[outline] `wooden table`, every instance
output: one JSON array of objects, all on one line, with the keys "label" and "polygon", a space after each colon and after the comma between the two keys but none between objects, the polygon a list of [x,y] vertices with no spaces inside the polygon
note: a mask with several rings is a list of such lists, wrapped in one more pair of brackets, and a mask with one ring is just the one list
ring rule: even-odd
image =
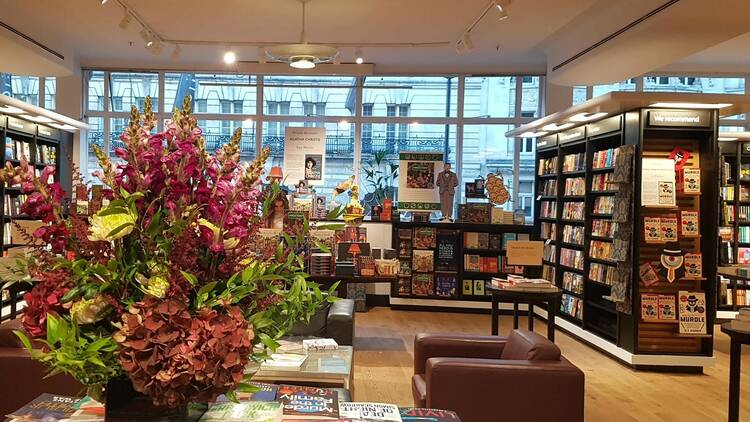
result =
[{"label": "wooden table", "polygon": [[499,303],[513,303],[513,328],[518,329],[518,303],[526,303],[528,306],[528,330],[533,332],[534,326],[534,314],[533,310],[535,305],[547,304],[547,336],[550,341],[554,342],[555,328],[555,315],[560,306],[562,291],[558,290],[554,292],[536,292],[518,291],[495,288],[488,282],[485,289],[491,294],[492,302],[492,322],[491,335],[498,335],[499,327]]},{"label": "wooden table", "polygon": [[731,328],[731,323],[728,322],[721,325],[721,331],[730,336],[730,368],[729,391],[728,418],[728,422],[739,422],[739,418],[741,361],[741,348],[743,344],[750,345],[750,332],[736,330]]}]

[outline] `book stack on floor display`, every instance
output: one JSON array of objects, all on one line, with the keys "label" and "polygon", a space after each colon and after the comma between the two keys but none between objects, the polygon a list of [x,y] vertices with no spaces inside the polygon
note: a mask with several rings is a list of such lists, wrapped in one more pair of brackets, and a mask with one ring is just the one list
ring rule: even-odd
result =
[{"label": "book stack on floor display", "polygon": [[[562,288],[561,318],[633,354],[677,354],[687,356],[711,356],[711,341],[713,330],[714,284],[719,230],[713,221],[718,219],[716,180],[719,176],[711,159],[719,154],[715,132],[715,112],[711,110],[638,109],[591,122],[537,139],[537,158],[535,238],[545,241],[542,276]],[[740,221],[748,217],[738,207],[741,186],[732,184],[740,179],[740,151],[728,148],[725,154],[722,209],[724,216],[722,249],[730,264],[742,259],[740,238],[750,240],[750,227],[743,233]],[[726,284],[725,291],[739,290],[733,281]],[[738,295],[724,293],[736,303]],[[750,207],[750,185],[748,181],[747,202]],[[750,182],[750,158],[748,154],[748,177]],[[747,258],[750,263],[750,246],[748,242]]]},{"label": "book stack on floor display", "polygon": [[[508,265],[505,256],[506,243],[510,240],[530,239],[531,226],[458,222],[454,223],[426,223],[394,221],[393,236],[393,244],[398,246],[399,265],[398,280],[393,286],[391,296],[400,298],[449,299],[453,300],[490,301],[484,286],[493,277],[504,277],[510,274],[525,274],[525,267]],[[488,210],[487,204],[477,204]]]}]

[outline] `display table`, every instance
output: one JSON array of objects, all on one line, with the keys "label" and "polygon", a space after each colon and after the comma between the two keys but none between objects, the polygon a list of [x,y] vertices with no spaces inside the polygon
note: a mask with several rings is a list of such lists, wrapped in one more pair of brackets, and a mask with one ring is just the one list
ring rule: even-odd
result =
[{"label": "display table", "polygon": [[554,342],[555,327],[555,314],[559,308],[562,294],[561,290],[554,292],[530,292],[501,289],[493,287],[491,283],[487,283],[486,290],[490,293],[492,300],[492,322],[491,335],[498,335],[499,327],[499,303],[513,303],[513,329],[518,329],[518,303],[525,303],[529,306],[528,315],[528,330],[533,332],[534,322],[534,313],[533,309],[535,305],[547,304],[547,336],[550,341]]},{"label": "display table", "polygon": [[253,381],[317,386],[322,387],[341,387],[351,391],[351,387],[353,376],[352,372],[353,352],[353,347],[340,345],[337,350],[324,352],[309,352],[307,358],[299,371],[291,370],[266,370],[261,367],[253,377]]},{"label": "display table", "polygon": [[730,337],[730,368],[729,391],[728,418],[728,422],[738,422],[739,420],[741,361],[741,349],[743,344],[750,345],[750,332],[736,330],[731,328],[731,323],[725,323],[721,325],[721,331]]}]

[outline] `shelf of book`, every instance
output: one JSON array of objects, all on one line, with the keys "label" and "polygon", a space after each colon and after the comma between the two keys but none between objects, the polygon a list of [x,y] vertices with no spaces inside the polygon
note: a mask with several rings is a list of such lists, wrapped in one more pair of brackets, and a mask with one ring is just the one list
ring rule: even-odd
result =
[{"label": "shelf of book", "polygon": [[533,227],[527,225],[485,224],[477,222],[464,222],[431,224],[393,221],[393,244],[399,246],[400,266],[398,280],[392,283],[391,296],[395,298],[414,299],[442,299],[474,302],[479,301],[490,301],[483,286],[490,277],[505,277],[509,273],[525,273],[525,269],[521,267],[507,266],[505,262],[505,246],[508,240],[529,239]]}]

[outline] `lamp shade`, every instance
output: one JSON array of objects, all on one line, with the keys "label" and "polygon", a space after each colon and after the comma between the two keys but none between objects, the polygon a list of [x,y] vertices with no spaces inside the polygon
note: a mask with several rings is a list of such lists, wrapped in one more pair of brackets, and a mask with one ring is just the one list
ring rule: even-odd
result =
[{"label": "lamp shade", "polygon": [[350,254],[355,255],[361,253],[361,249],[358,243],[352,243],[349,248],[348,251]]}]

